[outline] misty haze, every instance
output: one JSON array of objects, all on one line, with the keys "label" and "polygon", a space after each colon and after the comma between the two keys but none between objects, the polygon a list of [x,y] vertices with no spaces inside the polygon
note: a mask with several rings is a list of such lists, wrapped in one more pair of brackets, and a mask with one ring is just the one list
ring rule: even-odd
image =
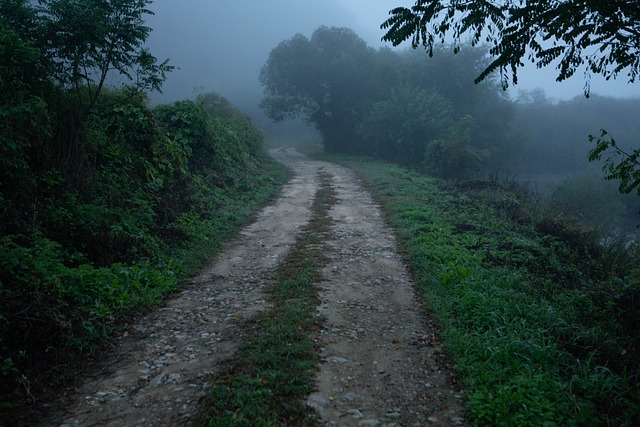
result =
[{"label": "misty haze", "polygon": [[[297,120],[275,123],[267,118],[259,105],[264,88],[259,81],[260,71],[267,61],[270,51],[280,43],[298,34],[308,38],[321,26],[352,29],[371,49],[379,50],[382,58],[391,44],[380,41],[385,32],[379,26],[388,17],[390,9],[397,6],[411,6],[412,1],[396,2],[377,1],[368,3],[331,1],[320,4],[280,1],[264,4],[257,2],[249,6],[237,3],[197,2],[178,9],[169,1],[156,1],[151,8],[155,14],[148,21],[154,29],[148,44],[160,59],[168,57],[179,69],[170,74],[163,87],[163,92],[150,95],[154,103],[192,98],[201,92],[215,91],[230,100],[265,132],[268,139],[289,143],[319,141],[324,136],[313,123],[305,125],[309,117],[299,116]],[[598,76],[590,77],[592,101],[584,97],[585,81],[581,72],[561,83],[555,82],[554,68],[536,69],[533,65],[523,68],[518,85],[501,94],[496,80],[482,84],[499,102],[484,99],[486,120],[494,120],[493,128],[474,113],[476,142],[481,146],[492,145],[493,170],[486,170],[482,175],[528,183],[538,194],[549,195],[567,178],[577,175],[596,181],[595,187],[608,187],[600,178],[605,175],[598,171],[602,165],[584,160],[593,146],[588,143],[588,135],[599,135],[604,128],[622,144],[637,141],[640,90],[638,84],[629,84],[624,77],[606,81]],[[413,51],[408,44],[392,50],[399,56],[415,56],[418,62],[425,61],[425,73],[416,84],[426,87],[450,86],[439,91],[446,92],[457,86],[459,103],[468,104],[469,93],[482,92],[472,83],[481,67],[464,67],[463,75],[455,82],[446,75],[450,70],[447,57],[452,55],[450,48],[445,47],[431,62],[442,62],[442,78],[427,75],[428,59],[422,50]],[[569,214],[583,216],[590,225],[634,230],[639,205],[634,197],[618,197],[618,200],[608,200],[604,205],[614,204],[618,218],[593,218],[593,207],[567,206]],[[243,22],[245,31],[236,31],[237,22]],[[455,115],[461,117],[469,112],[459,108]],[[547,117],[534,117],[536,110]],[[506,108],[501,101],[505,99],[511,101]],[[615,198],[615,190],[610,190],[610,197]],[[485,52],[478,48],[478,56]]]},{"label": "misty haze", "polygon": [[640,11],[636,1],[474,2],[431,0],[224,1],[204,0],[2,0],[0,12],[0,425],[290,426],[640,425],[640,83]]}]

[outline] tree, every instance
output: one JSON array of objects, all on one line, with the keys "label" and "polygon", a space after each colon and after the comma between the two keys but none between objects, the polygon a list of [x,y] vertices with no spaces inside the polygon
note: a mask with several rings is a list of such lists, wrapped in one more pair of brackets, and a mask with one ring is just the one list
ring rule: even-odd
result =
[{"label": "tree", "polygon": [[[23,211],[41,212],[42,194],[55,186],[87,187],[98,172],[96,167],[108,144],[103,134],[101,121],[110,116],[117,103],[128,109],[127,101],[138,100],[144,90],[159,90],[167,72],[173,68],[166,62],[159,63],[145,48],[144,44],[151,30],[144,23],[143,16],[152,12],[147,10],[148,0],[1,0],[0,5],[0,203],[2,212]],[[107,77],[115,74],[118,81],[125,83],[121,97],[105,96]],[[4,230],[12,227],[6,216],[1,216]],[[22,224],[26,214],[12,218]]]},{"label": "tree", "polygon": [[7,0],[0,5],[1,33],[12,37],[13,43],[7,46],[26,46],[33,51],[25,57],[25,50],[12,49],[0,53],[13,71],[8,73],[0,66],[1,78],[8,77],[15,86],[16,77],[23,80],[22,91],[23,97],[30,100],[39,99],[42,116],[50,115],[50,131],[46,143],[30,138],[28,152],[32,171],[37,172],[52,168],[81,185],[84,180],[83,171],[91,169],[89,159],[95,159],[99,143],[90,132],[92,120],[98,120],[94,110],[98,108],[107,109],[114,107],[99,101],[109,78],[121,82],[123,92],[132,98],[146,91],[159,90],[167,75],[173,68],[167,61],[160,62],[144,47],[151,30],[145,25],[144,16],[153,13],[146,8],[152,0]]},{"label": "tree", "polygon": [[173,67],[168,64],[168,59],[158,64],[156,58],[143,46],[152,28],[144,26],[144,15],[153,14],[147,7],[152,0],[40,0],[40,15],[46,34],[45,54],[53,65],[55,78],[62,87],[72,90],[82,101],[87,112],[95,105],[109,74],[115,72],[128,83],[128,87],[135,93],[146,91],[160,91],[162,84]]},{"label": "tree", "polygon": [[501,172],[508,173],[510,160],[523,147],[515,141],[511,125],[514,113],[514,105],[508,98],[495,77],[491,75],[480,84],[473,84],[474,77],[486,67],[489,61],[480,47],[467,46],[455,55],[445,46],[436,46],[434,50],[434,57],[426,62],[424,55],[410,50],[401,53],[406,77],[410,85],[419,88],[435,88],[439,94],[451,102],[454,112],[453,118],[456,122],[466,116],[473,116],[469,130],[471,136],[470,145],[478,149],[490,151],[492,155],[482,161],[484,172],[496,176]]},{"label": "tree", "polygon": [[6,211],[13,198],[23,198],[31,192],[29,187],[33,181],[33,176],[29,172],[29,150],[31,146],[42,143],[51,136],[51,126],[46,104],[42,97],[43,89],[51,87],[46,80],[46,70],[42,63],[41,51],[33,41],[31,36],[37,27],[35,9],[25,0],[7,0],[0,3],[0,205],[4,205],[1,211]]},{"label": "tree", "polygon": [[374,59],[374,51],[350,29],[323,26],[314,31],[311,39],[299,34],[282,42],[271,51],[268,59],[260,74],[260,81],[266,90],[261,106],[269,118],[279,121],[289,118],[301,117],[307,121],[314,124],[323,137],[324,148],[331,152],[347,150],[351,140],[356,137],[356,127],[358,119],[364,114],[368,105],[366,93]]},{"label": "tree", "polygon": [[359,131],[368,142],[368,153],[377,157],[407,165],[418,166],[424,159],[427,142],[432,139],[442,138],[452,123],[453,110],[450,102],[433,89],[421,89],[409,86],[402,86],[393,90],[388,98],[374,103],[369,114],[359,127]]},{"label": "tree", "polygon": [[399,7],[392,10],[390,18],[382,24],[382,28],[388,30],[383,39],[397,45],[409,39],[414,47],[422,44],[432,56],[436,41],[444,42],[447,35],[452,35],[457,52],[462,35],[471,33],[471,42],[474,46],[482,41],[489,43],[489,54],[495,58],[475,79],[479,82],[498,69],[503,86],[508,87],[510,70],[512,83],[517,85],[517,69],[523,66],[525,58],[540,68],[548,66],[555,60],[559,60],[557,81],[561,81],[570,77],[583,65],[587,67],[585,91],[588,95],[590,73],[599,74],[610,80],[626,71],[629,82],[635,82],[640,71],[640,9],[636,0],[603,1],[599,0],[547,0],[532,2],[525,2],[517,0],[498,1],[434,0],[417,0],[412,8]]},{"label": "tree", "polygon": [[[517,71],[527,59],[539,68],[547,67],[558,60],[558,82],[573,76],[577,70],[585,66],[585,96],[590,94],[589,80],[592,73],[611,79],[626,73],[629,83],[635,82],[640,72],[640,8],[637,0],[604,1],[600,0],[545,0],[533,2],[516,1],[417,0],[412,8],[397,7],[390,12],[391,16],[381,27],[388,30],[383,39],[397,45],[410,39],[414,48],[422,44],[432,56],[436,41],[444,42],[447,36],[453,36],[454,52],[459,52],[461,37],[470,32],[472,45],[476,45],[483,41],[489,43],[489,54],[494,58],[474,80],[479,83],[497,70],[504,89],[511,83],[517,84]],[[613,152],[602,169],[608,171],[608,179],[621,179],[620,192],[630,192],[637,188],[640,195],[640,150],[622,151],[604,130],[600,137],[589,137],[597,146],[589,155],[590,160],[600,159],[603,154]]]}]

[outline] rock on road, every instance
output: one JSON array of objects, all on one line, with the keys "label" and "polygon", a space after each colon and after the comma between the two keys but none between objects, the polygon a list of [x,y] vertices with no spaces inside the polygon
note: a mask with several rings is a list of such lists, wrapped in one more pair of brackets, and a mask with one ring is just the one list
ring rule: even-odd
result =
[{"label": "rock on road", "polygon": [[230,359],[244,338],[241,325],[269,306],[265,300],[265,287],[271,279],[274,268],[294,242],[297,234],[310,220],[310,208],[319,185],[318,172],[329,174],[337,199],[329,214],[333,224],[320,287],[321,302],[317,312],[325,321],[316,339],[322,344],[316,388],[306,402],[319,412],[323,426],[397,426],[464,425],[463,395],[451,386],[434,333],[416,296],[413,284],[397,250],[392,230],[386,225],[380,209],[349,169],[330,163],[312,160],[291,149],[274,149],[271,154],[291,169],[293,176],[277,200],[259,213],[256,220],[227,245],[193,281],[158,310],[140,319],[117,341],[117,345],[93,374],[67,393],[66,400],[52,405],[40,425],[64,426],[169,426],[194,424],[204,408],[209,379]]}]

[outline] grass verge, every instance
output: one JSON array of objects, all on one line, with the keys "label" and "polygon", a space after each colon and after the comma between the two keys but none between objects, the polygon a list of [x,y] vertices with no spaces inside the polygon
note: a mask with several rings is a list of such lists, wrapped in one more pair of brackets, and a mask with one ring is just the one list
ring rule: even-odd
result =
[{"label": "grass verge", "polygon": [[472,183],[454,188],[431,178],[393,166],[376,162],[343,160],[346,165],[356,170],[383,206],[426,302],[440,326],[444,344],[466,389],[469,422],[474,425],[532,426],[575,425],[640,425],[640,406],[638,308],[629,302],[640,288],[639,254],[631,249],[602,247],[590,233],[530,213],[516,192],[496,185]]},{"label": "grass verge", "polygon": [[312,217],[308,225],[304,227],[283,263],[276,270],[275,281],[269,290],[269,298],[274,307],[253,321],[251,336],[241,347],[229,370],[218,377],[213,384],[210,397],[211,406],[205,417],[205,424],[212,426],[232,426],[311,425],[315,419],[315,413],[304,404],[304,399],[312,390],[318,363],[318,350],[312,338],[319,321],[314,314],[319,301],[318,292],[315,285],[319,280],[319,268],[323,263],[324,235],[329,232],[331,221],[327,214],[334,202],[335,196],[327,174],[320,173],[320,185],[312,207]]}]

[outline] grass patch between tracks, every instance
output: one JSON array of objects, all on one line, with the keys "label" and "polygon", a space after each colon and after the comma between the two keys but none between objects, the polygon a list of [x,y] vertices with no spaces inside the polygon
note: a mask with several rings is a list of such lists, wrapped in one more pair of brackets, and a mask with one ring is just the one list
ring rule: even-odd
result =
[{"label": "grass patch between tracks", "polygon": [[319,271],[323,263],[324,242],[331,223],[328,212],[335,202],[335,194],[330,182],[330,175],[320,171],[319,177],[320,185],[313,204],[311,221],[300,232],[293,247],[282,264],[276,270],[274,283],[270,288],[268,297],[273,305],[272,309],[254,319],[249,339],[242,345],[230,369],[215,379],[210,396],[210,408],[206,415],[205,426],[232,426],[309,425],[314,423],[315,414],[303,401],[312,390],[318,365],[318,350],[312,338],[319,324],[315,314],[319,299],[316,283],[320,280]]}]

